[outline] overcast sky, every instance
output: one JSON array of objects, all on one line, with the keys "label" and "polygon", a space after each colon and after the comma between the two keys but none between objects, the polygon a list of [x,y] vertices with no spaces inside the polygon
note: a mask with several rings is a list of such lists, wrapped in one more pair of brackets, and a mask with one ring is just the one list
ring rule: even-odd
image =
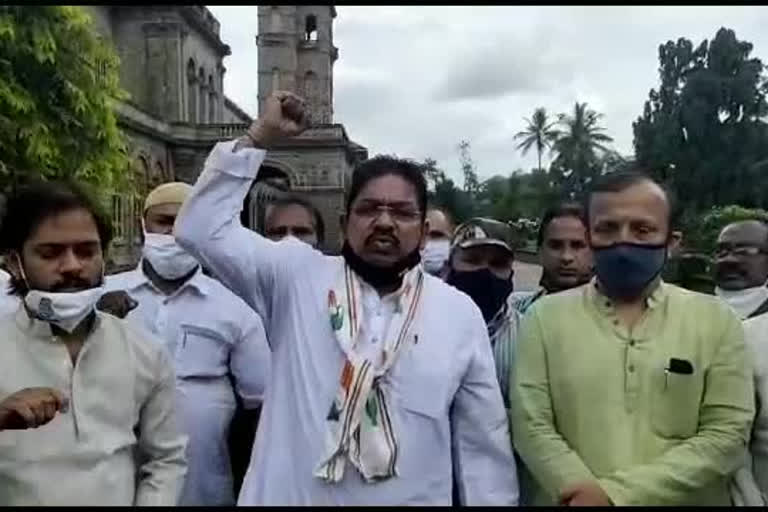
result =
[{"label": "overcast sky", "polygon": [[[658,84],[658,45],[683,36],[697,44],[705,38],[712,39],[721,25],[735,30],[737,38],[754,43],[753,54],[768,62],[768,6],[703,7],[517,6],[360,7],[338,6],[333,39],[340,52],[334,70],[335,122],[343,123],[352,139],[368,148],[370,155],[389,153],[420,159],[432,156],[453,178],[459,175],[457,143],[462,139],[469,140],[480,177],[509,173],[522,166],[527,172],[536,162],[535,150],[524,157],[514,149],[513,138],[536,107],[542,106],[554,114],[571,110],[575,101],[584,102],[605,115],[604,124],[621,154],[632,155],[632,121],[640,114],[650,89]],[[208,6],[221,23],[221,39],[232,47],[232,55],[226,58],[225,93],[255,118],[257,111],[257,6]]]}]

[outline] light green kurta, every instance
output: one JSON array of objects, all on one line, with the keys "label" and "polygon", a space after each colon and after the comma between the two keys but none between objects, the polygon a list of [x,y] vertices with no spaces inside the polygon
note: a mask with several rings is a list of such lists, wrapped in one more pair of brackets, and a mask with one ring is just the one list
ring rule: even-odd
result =
[{"label": "light green kurta", "polygon": [[[541,299],[533,306],[523,322],[510,391],[515,447],[541,487],[525,491],[535,504],[555,503],[564,487],[583,480],[597,481],[616,505],[730,504],[727,480],[743,460],[754,411],[753,382],[746,356],[743,330],[739,319],[718,299],[662,283],[648,299],[648,310],[631,331],[616,317],[611,301],[599,293],[593,283]],[[692,362],[694,374],[664,374],[671,357]]]}]

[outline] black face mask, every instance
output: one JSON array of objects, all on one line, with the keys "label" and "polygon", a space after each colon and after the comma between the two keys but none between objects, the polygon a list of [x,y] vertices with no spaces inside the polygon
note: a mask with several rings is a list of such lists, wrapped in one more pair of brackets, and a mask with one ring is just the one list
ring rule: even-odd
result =
[{"label": "black face mask", "polygon": [[370,264],[359,257],[345,240],[342,250],[342,255],[346,262],[355,273],[366,282],[376,289],[393,286],[399,287],[401,285],[403,276],[407,271],[419,264],[420,260],[420,252],[418,248],[404,258],[393,265],[388,267],[382,267]]},{"label": "black face mask", "polygon": [[481,270],[473,271],[452,271],[446,282],[470,296],[480,309],[486,322],[489,323],[501,308],[509,295],[513,290],[513,280],[499,278],[486,268]]}]

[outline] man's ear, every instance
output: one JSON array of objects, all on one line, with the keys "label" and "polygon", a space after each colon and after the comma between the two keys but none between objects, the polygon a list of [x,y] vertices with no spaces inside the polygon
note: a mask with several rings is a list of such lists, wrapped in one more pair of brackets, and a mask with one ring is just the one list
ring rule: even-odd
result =
[{"label": "man's ear", "polygon": [[9,252],[5,258],[5,265],[12,276],[16,280],[22,279],[22,274],[21,270],[19,266],[19,259],[20,257],[17,251],[14,250]]},{"label": "man's ear", "polygon": [[430,224],[428,219],[425,219],[422,225],[422,230],[421,237],[419,245],[419,250],[423,250],[425,247],[428,236],[427,236],[430,230]]},{"label": "man's ear", "polygon": [[680,230],[671,232],[668,247],[668,256],[672,257],[677,255],[680,249],[683,238],[683,234]]}]

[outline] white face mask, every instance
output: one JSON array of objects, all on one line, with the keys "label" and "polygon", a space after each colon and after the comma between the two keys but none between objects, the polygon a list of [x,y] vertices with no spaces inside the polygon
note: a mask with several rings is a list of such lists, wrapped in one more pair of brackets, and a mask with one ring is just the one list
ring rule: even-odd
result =
[{"label": "white face mask", "polygon": [[741,319],[746,319],[764,303],[768,298],[768,287],[761,285],[761,286],[738,290],[725,290],[718,287],[715,288],[715,294],[723,300],[738,314]]},{"label": "white face mask", "polygon": [[[104,280],[102,272],[102,280],[99,286],[76,292],[52,292],[30,289],[24,298],[24,302],[29,310],[37,319],[54,325],[71,334],[89,314],[95,311],[97,302],[105,292],[103,284]],[[29,286],[21,262],[17,259],[20,270],[25,283]]]},{"label": "white face mask", "polygon": [[429,274],[437,275],[442,269],[450,254],[450,241],[446,239],[439,240],[428,240],[421,255],[424,268]]},{"label": "white face mask", "polygon": [[53,324],[71,334],[83,320],[94,311],[97,303],[105,291],[103,285],[77,292],[65,293],[48,292],[37,290],[29,290],[24,300],[27,307],[37,319]]},{"label": "white face mask", "polygon": [[192,272],[199,264],[194,257],[178,245],[174,237],[170,235],[144,232],[145,239],[143,249],[143,256],[147,259],[154,269],[162,278],[170,280],[178,279]]}]

